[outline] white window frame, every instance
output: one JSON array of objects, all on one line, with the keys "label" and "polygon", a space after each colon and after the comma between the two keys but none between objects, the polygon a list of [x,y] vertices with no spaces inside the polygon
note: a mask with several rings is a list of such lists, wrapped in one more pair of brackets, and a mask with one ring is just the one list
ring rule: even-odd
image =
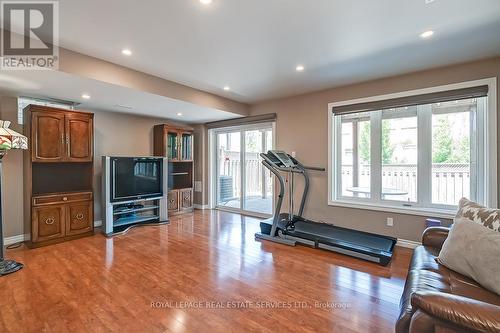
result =
[{"label": "white window frame", "polygon": [[[360,103],[372,102],[445,91],[488,85],[488,93],[486,109],[483,119],[477,119],[480,128],[487,129],[477,135],[479,145],[485,147],[483,156],[477,156],[483,161],[483,168],[477,170],[477,179],[483,183],[483,191],[478,192],[478,196],[488,207],[497,207],[497,85],[497,78],[483,79],[395,93],[330,103],[328,105],[328,205],[335,206],[415,215],[450,218],[455,215],[457,209],[444,206],[438,208],[420,207],[416,206],[406,207],[402,206],[400,202],[394,202],[386,200],[359,200],[362,198],[336,197],[339,184],[339,175],[334,173],[338,168],[340,150],[334,142],[340,134],[336,127],[332,108]],[[376,143],[371,142],[372,156],[371,162],[376,168],[380,167],[377,157],[374,153]],[[431,186],[422,181],[420,167],[417,181],[419,186]],[[376,187],[372,189],[372,196],[377,194],[380,186],[372,182]],[[419,134],[419,140],[428,136]],[[418,122],[427,120],[423,118]]]}]

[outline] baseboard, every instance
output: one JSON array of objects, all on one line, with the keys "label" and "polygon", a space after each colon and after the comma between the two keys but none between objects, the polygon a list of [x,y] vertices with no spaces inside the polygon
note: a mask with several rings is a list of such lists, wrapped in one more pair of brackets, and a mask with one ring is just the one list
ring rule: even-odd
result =
[{"label": "baseboard", "polygon": [[413,249],[422,244],[419,242],[408,240],[402,239],[398,239],[397,244],[395,245],[402,247]]},{"label": "baseboard", "polygon": [[102,225],[102,220],[96,220],[98,221],[94,221],[94,227],[101,227]]},{"label": "baseboard", "polygon": [[5,237],[4,240],[4,245],[6,246],[14,244],[21,242],[27,241],[30,239],[30,235],[28,234],[21,235],[23,234],[19,235],[18,235],[10,237]]},{"label": "baseboard", "polygon": [[210,209],[209,205],[205,205],[195,204],[193,205],[195,209],[203,210],[208,209]]}]

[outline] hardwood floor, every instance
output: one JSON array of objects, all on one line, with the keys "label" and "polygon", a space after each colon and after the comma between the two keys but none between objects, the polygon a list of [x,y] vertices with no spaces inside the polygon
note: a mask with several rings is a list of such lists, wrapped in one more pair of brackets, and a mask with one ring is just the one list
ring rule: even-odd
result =
[{"label": "hardwood floor", "polygon": [[229,213],[214,211],[197,211],[194,213],[172,217],[170,225],[134,229],[125,235],[107,239],[99,234],[92,237],[32,250],[23,248],[7,251],[7,256],[25,264],[25,268],[17,273],[0,278],[0,332],[273,332],[392,332],[398,313],[398,305],[407,272],[411,250],[397,247],[392,263],[386,267],[334,253],[298,246],[293,248],[274,243],[255,241],[254,234],[258,228],[258,220]]}]

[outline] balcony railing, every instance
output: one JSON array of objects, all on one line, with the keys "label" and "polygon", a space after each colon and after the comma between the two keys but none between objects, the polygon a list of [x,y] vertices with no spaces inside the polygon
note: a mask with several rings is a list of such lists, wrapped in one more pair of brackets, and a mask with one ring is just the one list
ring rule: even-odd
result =
[{"label": "balcony railing", "polygon": [[[244,164],[245,172],[245,193],[246,197],[259,197],[266,198],[272,194],[272,179],[262,164],[259,153],[246,153]],[[218,164],[218,175],[224,177],[230,177],[232,185],[232,198],[236,198],[240,197],[241,190],[240,186],[241,182],[241,169],[240,152],[229,151],[225,151],[219,155]],[[230,195],[226,195],[224,199],[230,199]]]},{"label": "balcony railing", "polygon": [[[434,163],[432,166],[432,202],[437,204],[456,205],[461,198],[470,196],[470,164],[448,163]],[[417,175],[417,164],[384,164],[382,167],[382,188],[392,190],[396,190],[406,192],[406,195],[386,195],[385,199],[417,202],[417,188],[418,184]],[[356,194],[348,190],[353,187],[353,165],[342,165],[341,176],[341,189],[343,195],[355,196]],[[356,187],[370,188],[370,165],[360,165],[358,173],[358,183]]]}]

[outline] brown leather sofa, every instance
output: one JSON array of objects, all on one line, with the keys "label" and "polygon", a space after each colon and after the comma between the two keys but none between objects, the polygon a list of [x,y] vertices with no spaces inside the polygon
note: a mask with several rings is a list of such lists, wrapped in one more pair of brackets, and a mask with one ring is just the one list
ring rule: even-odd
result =
[{"label": "brown leather sofa", "polygon": [[417,247],[413,254],[403,294],[400,303],[400,315],[396,325],[396,333],[459,332],[500,332],[500,296],[485,289],[472,280],[439,264],[435,260],[448,234],[449,229],[444,227],[432,227],[425,230],[422,239],[422,245]]}]

